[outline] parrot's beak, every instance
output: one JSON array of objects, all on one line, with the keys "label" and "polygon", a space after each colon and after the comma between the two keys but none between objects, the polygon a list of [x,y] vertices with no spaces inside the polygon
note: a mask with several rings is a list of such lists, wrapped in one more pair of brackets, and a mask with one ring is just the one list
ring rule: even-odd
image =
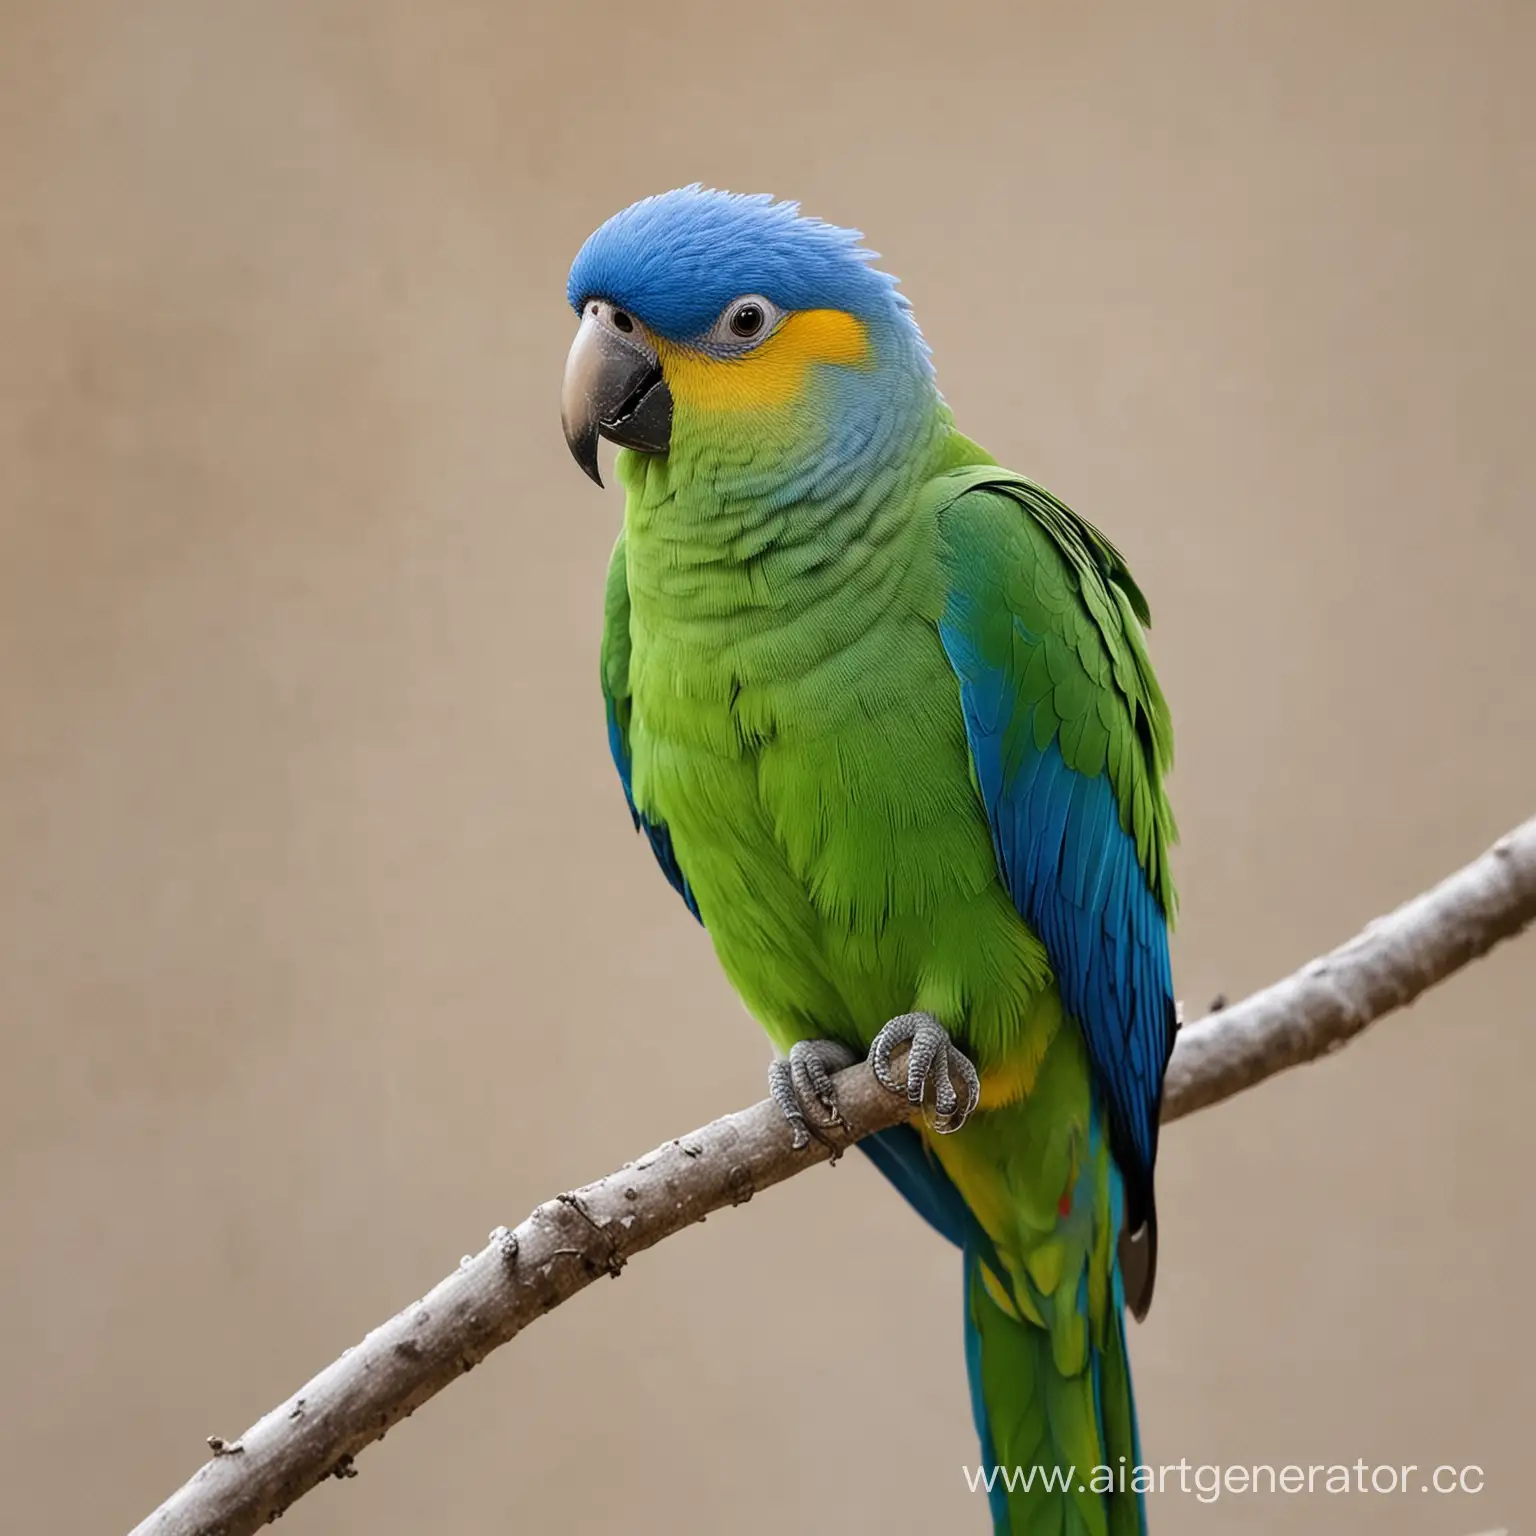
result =
[{"label": "parrot's beak", "polygon": [[566,440],[576,462],[597,484],[601,485],[596,444],[600,435],[620,445],[648,453],[666,453],[671,439],[672,401],[656,352],[633,317],[604,300],[588,300],[566,363],[562,388],[562,422]]}]

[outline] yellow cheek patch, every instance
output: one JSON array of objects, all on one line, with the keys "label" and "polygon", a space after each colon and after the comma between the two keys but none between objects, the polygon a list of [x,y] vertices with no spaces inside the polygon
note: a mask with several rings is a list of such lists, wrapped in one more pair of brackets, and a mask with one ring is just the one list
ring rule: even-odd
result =
[{"label": "yellow cheek patch", "polygon": [[767,340],[739,358],[724,359],[657,338],[656,345],[663,372],[675,402],[706,411],[748,411],[783,406],[801,395],[810,366],[821,363],[860,368],[872,365],[872,352],[865,324],[849,313],[829,309],[799,311],[788,316]]}]

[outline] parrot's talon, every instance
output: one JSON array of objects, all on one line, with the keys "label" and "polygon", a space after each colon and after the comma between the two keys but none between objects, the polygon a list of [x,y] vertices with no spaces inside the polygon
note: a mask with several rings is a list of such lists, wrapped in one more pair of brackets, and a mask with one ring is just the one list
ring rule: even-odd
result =
[{"label": "parrot's talon", "polygon": [[769,1094],[791,1128],[794,1149],[800,1150],[807,1146],[812,1136],[827,1142],[823,1130],[844,1124],[837,1102],[833,1074],[858,1060],[853,1050],[834,1040],[821,1039],[795,1042],[786,1058],[774,1061],[769,1068]]},{"label": "parrot's talon", "polygon": [[[878,1033],[869,1052],[870,1067],[879,1082],[891,1093],[904,1093],[912,1105],[925,1104],[931,1098],[933,1114],[928,1123],[937,1134],[950,1134],[960,1129],[979,1104],[981,1089],[979,1074],[970,1059],[955,1046],[939,1020],[929,1013],[909,1013],[890,1020]],[[909,1047],[904,1081],[891,1069],[891,1055],[901,1044]]]},{"label": "parrot's talon", "polygon": [[791,1130],[793,1150],[802,1150],[809,1145],[810,1137],[806,1119],[795,1096],[790,1064],[786,1058],[770,1063],[768,1075],[770,1097],[783,1115]]}]

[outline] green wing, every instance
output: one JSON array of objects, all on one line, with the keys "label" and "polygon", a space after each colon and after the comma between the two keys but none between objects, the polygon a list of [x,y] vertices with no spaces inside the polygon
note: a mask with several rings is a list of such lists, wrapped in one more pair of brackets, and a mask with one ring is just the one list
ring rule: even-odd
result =
[{"label": "green wing", "polygon": [[1167,853],[1176,831],[1162,781],[1172,757],[1171,722],[1145,647],[1147,606],[1123,559],[1107,539],[1042,488],[1008,471],[987,467],[946,473],[933,487],[948,591],[939,631],[958,679],[976,782],[991,826],[999,874],[1020,912],[1045,944],[1067,1008],[1084,1032],[1095,1077],[1107,1107],[1111,1139],[1126,1187],[1130,1230],[1155,1222],[1152,1186],[1163,1078],[1176,1027],[1166,932],[1176,904]]}]

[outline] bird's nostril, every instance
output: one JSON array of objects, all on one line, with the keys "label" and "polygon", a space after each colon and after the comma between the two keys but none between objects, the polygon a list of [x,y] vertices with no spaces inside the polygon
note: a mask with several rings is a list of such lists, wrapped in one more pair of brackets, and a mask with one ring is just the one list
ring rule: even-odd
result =
[{"label": "bird's nostril", "polygon": [[621,310],[615,310],[613,317],[613,322],[617,329],[625,333],[633,332],[634,322],[628,314]]}]

